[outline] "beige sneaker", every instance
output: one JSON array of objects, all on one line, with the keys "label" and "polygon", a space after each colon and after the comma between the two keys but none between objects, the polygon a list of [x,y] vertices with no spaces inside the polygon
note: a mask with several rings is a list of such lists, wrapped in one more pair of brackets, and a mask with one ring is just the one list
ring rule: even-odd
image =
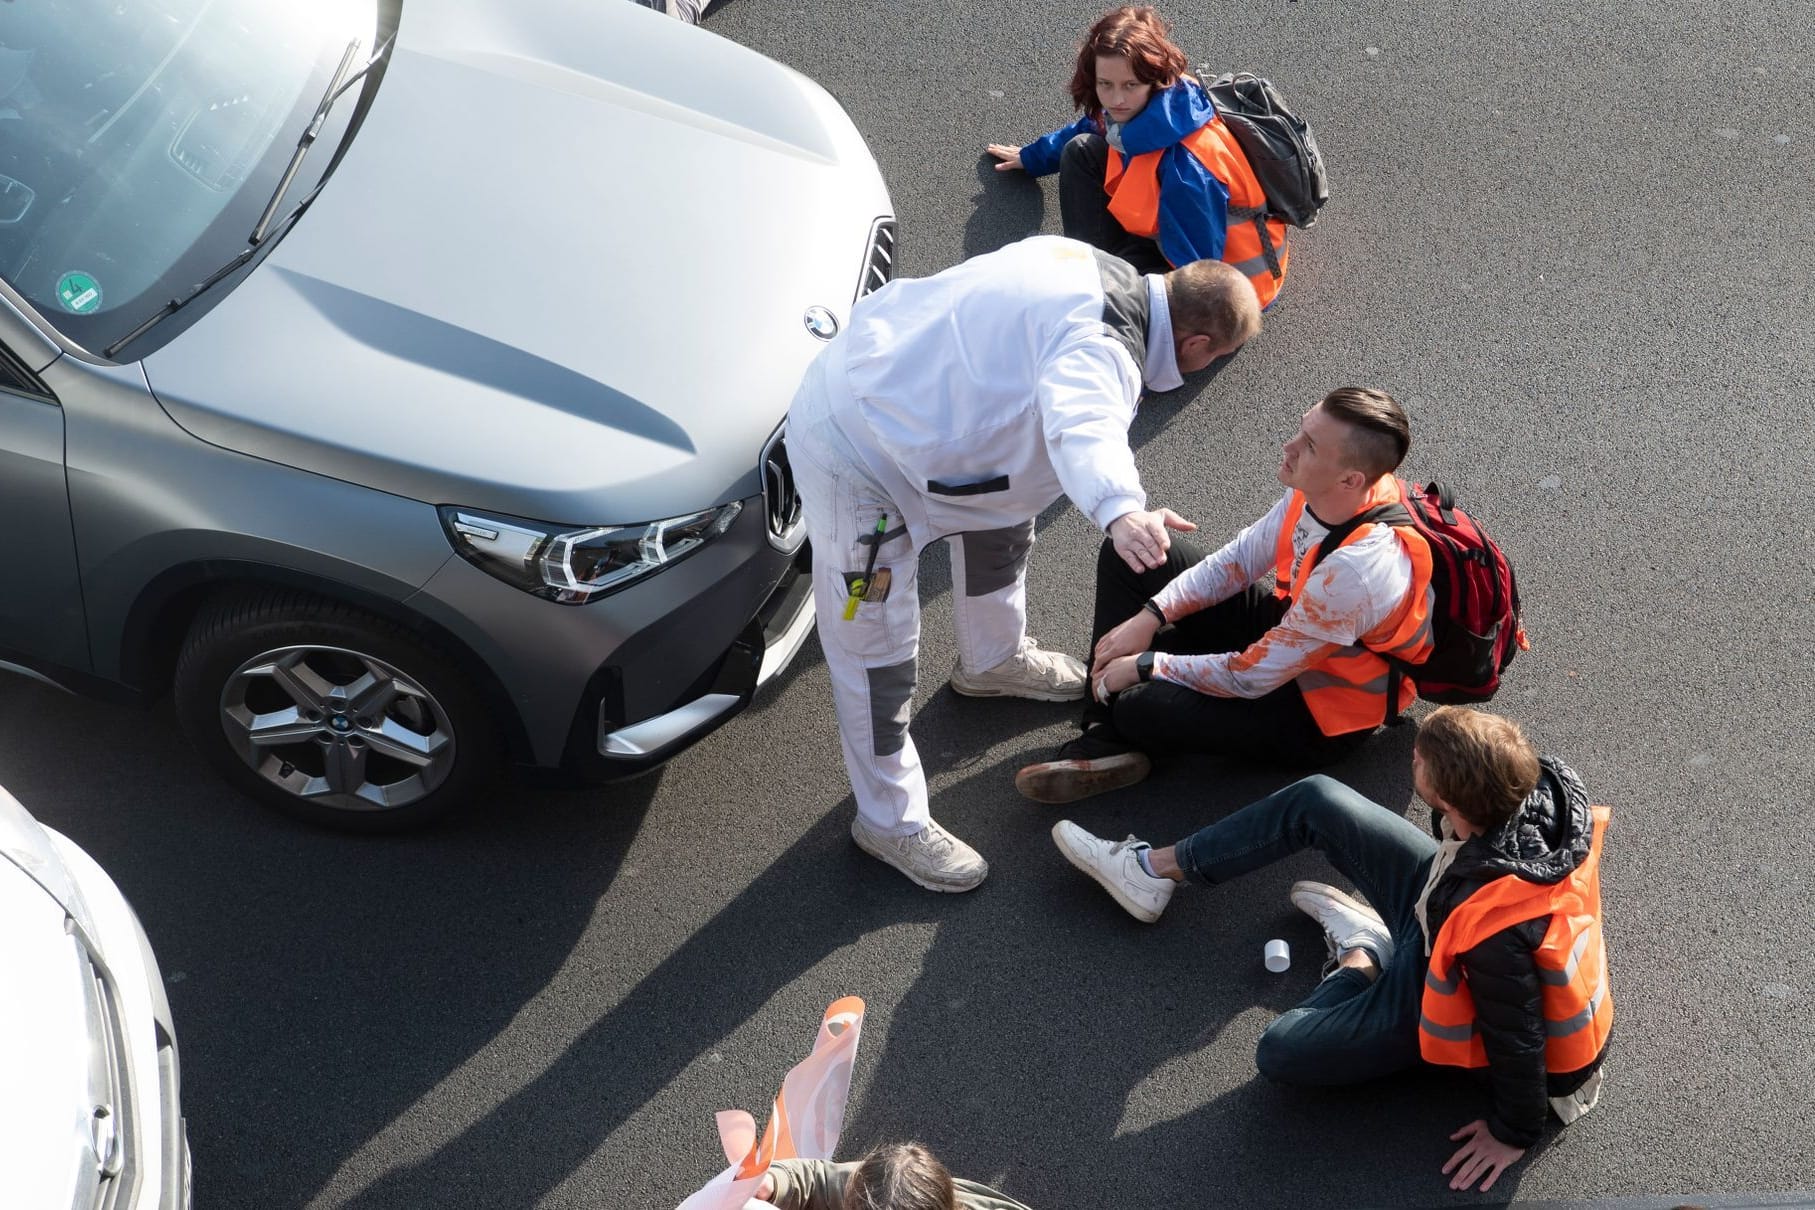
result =
[{"label": "beige sneaker", "polygon": [[939,892],[964,892],[976,888],[988,875],[988,864],[976,851],[931,820],[917,833],[907,836],[893,836],[875,831],[858,815],[851,825],[852,840],[867,854],[895,868],[910,880],[923,888]]},{"label": "beige sneaker", "polygon": [[1089,685],[1082,662],[1064,653],[1042,650],[1032,637],[1024,637],[1016,654],[994,668],[978,673],[967,673],[961,664],[954,667],[950,680],[951,689],[962,695],[976,697],[1015,697],[1045,701],[1081,701]]}]

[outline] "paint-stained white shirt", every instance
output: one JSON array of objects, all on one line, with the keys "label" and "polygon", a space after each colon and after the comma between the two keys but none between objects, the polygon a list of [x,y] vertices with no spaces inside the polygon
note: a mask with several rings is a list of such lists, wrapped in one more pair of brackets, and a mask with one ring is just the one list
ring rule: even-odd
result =
[{"label": "paint-stained white shirt", "polygon": [[[1329,554],[1308,579],[1304,589],[1279,624],[1243,651],[1208,655],[1155,654],[1153,677],[1181,684],[1207,695],[1253,699],[1277,689],[1381,625],[1402,605],[1412,582],[1412,560],[1390,526],[1376,525],[1356,540]],[[1278,541],[1292,495],[1289,491],[1258,521],[1242,530],[1235,539],[1173,580],[1154,599],[1171,622],[1209,607],[1259,582],[1273,570]],[[1329,530],[1305,507],[1292,534],[1294,570],[1317,546]]]}]

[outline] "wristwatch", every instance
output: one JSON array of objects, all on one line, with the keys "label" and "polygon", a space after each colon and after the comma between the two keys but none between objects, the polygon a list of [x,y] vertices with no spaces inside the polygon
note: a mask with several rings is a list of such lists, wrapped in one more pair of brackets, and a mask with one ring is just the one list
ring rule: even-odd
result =
[{"label": "wristwatch", "polygon": [[1147,683],[1152,680],[1155,658],[1155,654],[1151,649],[1140,653],[1136,660],[1136,667],[1138,679],[1141,683]]}]

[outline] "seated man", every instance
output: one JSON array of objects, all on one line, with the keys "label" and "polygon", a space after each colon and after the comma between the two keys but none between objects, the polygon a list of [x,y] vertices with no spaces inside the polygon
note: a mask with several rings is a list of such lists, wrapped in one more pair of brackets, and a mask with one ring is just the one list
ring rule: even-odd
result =
[{"label": "seated man", "polygon": [[[1096,573],[1092,687],[1081,736],[1060,747],[1054,760],[1025,767],[1015,777],[1021,793],[1039,802],[1062,803],[1138,782],[1150,771],[1149,753],[1198,752],[1248,756],[1307,767],[1327,764],[1347,754],[1416,695],[1410,678],[1390,673],[1384,654],[1416,664],[1431,650],[1429,546],[1412,527],[1354,520],[1369,509],[1404,503],[1395,473],[1410,445],[1410,424],[1398,404],[1382,391],[1347,386],[1334,391],[1304,415],[1298,433],[1286,443],[1278,477],[1290,490],[1265,516],[1207,559],[1187,541],[1173,541],[1163,566],[1139,572],[1104,544]],[[1271,590],[1260,585],[1270,571],[1277,581]]]},{"label": "seated man", "polygon": [[1165,849],[1153,849],[1133,837],[1112,845],[1063,820],[1053,828],[1054,841],[1072,864],[1095,879],[1137,920],[1155,922],[1186,875],[1219,884],[1313,846],[1366,896],[1365,904],[1324,883],[1296,882],[1290,900],[1324,927],[1332,959],[1325,977],[1303,1004],[1277,1018],[1261,1037],[1255,1061],[1262,1074],[1286,1084],[1325,1085],[1360,1082],[1426,1062],[1486,1070],[1492,1108],[1450,1137],[1464,1143],[1443,1168],[1456,1190],[1482,1179],[1483,1192],[1538,1139],[1549,1107],[1567,1124],[1595,1107],[1613,1011],[1607,983],[1598,872],[1608,808],[1590,806],[1578,776],[1554,758],[1540,758],[1514,722],[1471,708],[1441,707],[1426,719],[1415,738],[1413,788],[1431,806],[1439,840],[1331,778],[1313,775]]}]

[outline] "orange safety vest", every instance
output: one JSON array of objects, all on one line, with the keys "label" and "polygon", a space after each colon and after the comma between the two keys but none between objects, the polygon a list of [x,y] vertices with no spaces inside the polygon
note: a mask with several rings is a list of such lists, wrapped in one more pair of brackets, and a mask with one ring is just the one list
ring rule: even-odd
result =
[{"label": "orange safety vest", "polygon": [[[1391,675],[1400,676],[1398,700],[1402,708],[1416,699],[1416,685],[1408,675],[1394,672],[1383,655],[1411,664],[1422,662],[1432,650],[1431,593],[1432,554],[1424,537],[1408,526],[1394,526],[1395,533],[1412,562],[1412,583],[1401,606],[1353,645],[1338,650],[1315,667],[1300,674],[1296,682],[1312,716],[1326,737],[1375,728],[1386,722]],[[1303,492],[1293,491],[1276,542],[1275,595],[1288,602],[1299,600],[1310,575],[1314,547],[1294,566],[1293,534],[1306,505]],[[1403,490],[1396,477],[1388,474],[1376,481],[1362,510],[1404,501]],[[1349,545],[1371,531],[1377,522],[1357,527],[1338,547]]]},{"label": "orange safety vest", "polygon": [[1603,837],[1611,813],[1607,806],[1594,806],[1591,844],[1587,858],[1568,877],[1553,885],[1533,884],[1510,874],[1479,888],[1446,919],[1434,942],[1423,994],[1419,1033],[1421,1054],[1427,1062],[1472,1068],[1486,1067],[1488,1060],[1476,1023],[1475,1005],[1457,957],[1503,929],[1548,915],[1551,922],[1534,956],[1541,985],[1546,1034],[1546,1068],[1553,1074],[1579,1071],[1596,1060],[1609,1036],[1613,1017],[1602,928],[1599,868]]},{"label": "orange safety vest", "polygon": [[[1264,307],[1271,303],[1282,285],[1288,262],[1286,223],[1266,216],[1267,198],[1235,138],[1219,116],[1179,141],[1228,189],[1229,199],[1223,260],[1247,275]],[[1130,157],[1125,166],[1121,152],[1109,154],[1103,183],[1110,198],[1109,211],[1129,233],[1151,239],[1158,233],[1159,202],[1158,165],[1165,148]],[[1263,227],[1274,251],[1278,269],[1269,264],[1261,232]]]}]

